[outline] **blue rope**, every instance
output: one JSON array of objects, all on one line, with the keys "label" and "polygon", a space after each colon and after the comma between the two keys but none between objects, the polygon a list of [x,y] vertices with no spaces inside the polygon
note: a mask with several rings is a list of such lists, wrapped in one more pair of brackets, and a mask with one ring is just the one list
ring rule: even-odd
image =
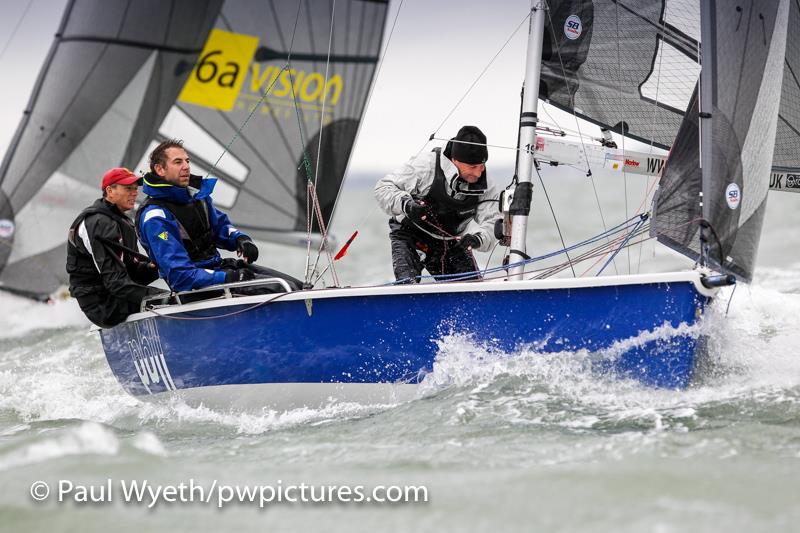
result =
[{"label": "blue rope", "polygon": [[626,238],[600,270],[600,272],[612,261],[614,256],[622,249],[648,218],[647,214],[635,216],[595,236],[584,240],[565,248],[525,260],[496,267],[480,270],[450,274],[443,274],[435,276],[430,275],[405,278],[379,285],[380,286],[390,286],[406,284],[417,281],[432,280],[450,282],[474,277],[478,274],[483,276],[511,269],[518,266],[523,266],[547,259],[585,246],[607,238],[616,233],[628,232]]},{"label": "blue rope", "polygon": [[613,261],[616,256],[627,244],[632,237],[638,230],[647,218],[646,215],[642,215],[639,220],[629,232],[607,261],[599,270],[595,276],[600,276],[604,269]]}]

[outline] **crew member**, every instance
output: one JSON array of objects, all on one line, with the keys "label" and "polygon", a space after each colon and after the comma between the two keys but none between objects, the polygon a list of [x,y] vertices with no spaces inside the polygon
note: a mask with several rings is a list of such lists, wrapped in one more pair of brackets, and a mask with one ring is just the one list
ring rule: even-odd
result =
[{"label": "crew member", "polygon": [[[217,180],[213,178],[204,178],[190,174],[190,160],[181,140],[167,140],[158,145],[150,155],[150,172],[144,176],[144,192],[148,195],[136,213],[137,226],[141,242],[156,263],[162,276],[173,291],[186,291],[218,284],[249,280],[258,277],[281,278],[287,281],[293,290],[302,290],[302,282],[286,274],[267,268],[253,265],[260,253],[251,238],[234,227],[227,216],[214,206],[211,195]],[[244,260],[222,259],[217,248],[235,251]],[[254,291],[240,291],[245,293],[268,292],[280,289],[267,286]]]},{"label": "crew member", "polygon": [[[502,216],[498,208],[498,194],[487,183],[485,163],[488,157],[485,135],[476,126],[464,126],[447,144],[443,152],[438,148],[413,158],[398,170],[379,180],[374,189],[376,199],[383,210],[392,217],[389,222],[394,274],[398,282],[411,283],[419,281],[423,268],[438,280],[471,280],[482,279],[471,250],[488,251],[495,242],[494,223]],[[463,274],[460,276],[445,276],[451,274]]]},{"label": "crew member", "polygon": [[89,320],[100,327],[111,327],[125,320],[129,315],[138,311],[144,297],[161,293],[159,289],[145,286],[158,278],[158,271],[155,265],[137,251],[138,246],[133,221],[124,214],[133,208],[138,192],[138,178],[126,168],[112,168],[103,176],[101,187],[103,196],[81,212],[70,227],[68,237],[66,270],[69,275],[69,290]]}]

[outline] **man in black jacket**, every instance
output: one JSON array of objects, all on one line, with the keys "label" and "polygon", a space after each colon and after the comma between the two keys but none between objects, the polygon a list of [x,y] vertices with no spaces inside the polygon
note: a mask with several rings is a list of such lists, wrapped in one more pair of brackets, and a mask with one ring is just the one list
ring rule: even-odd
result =
[{"label": "man in black jacket", "polygon": [[158,271],[155,265],[137,252],[137,240],[133,223],[124,213],[133,208],[138,192],[138,178],[126,168],[112,168],[104,175],[101,186],[103,197],[97,200],[77,217],[69,228],[66,269],[70,279],[69,293],[76,298],[83,312],[95,324],[102,327],[111,327],[123,321],[132,313],[139,311],[142,299],[147,296],[162,293],[159,289],[145,286],[158,278]]}]

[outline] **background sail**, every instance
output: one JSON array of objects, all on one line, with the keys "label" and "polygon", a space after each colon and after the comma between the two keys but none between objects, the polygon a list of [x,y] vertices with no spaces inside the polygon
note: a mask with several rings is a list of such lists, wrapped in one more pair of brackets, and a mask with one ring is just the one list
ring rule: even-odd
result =
[{"label": "background sail", "polygon": [[[142,151],[141,130],[161,122],[168,108],[155,102],[175,98],[188,73],[175,70],[178,61],[193,63],[218,13],[221,0],[190,1],[73,0],[67,4],[58,33],[41,71],[19,126],[0,168],[0,216],[3,225],[0,243],[0,282],[5,289],[46,295],[66,281],[64,262],[66,228],[79,211],[100,195],[99,180],[106,169],[134,160],[130,154]],[[138,136],[131,135],[134,128],[139,128]]]},{"label": "background sail", "polygon": [[[654,201],[654,218],[651,231],[662,242],[693,258],[700,255],[698,232],[701,222],[697,207],[680,207],[675,198],[688,202],[700,202],[698,182],[702,174],[702,218],[708,225],[709,262],[715,267],[749,281],[752,277],[766,202],[777,124],[786,39],[789,0],[774,2],[766,0],[742,7],[724,2],[710,1],[703,6],[703,71],[699,110],[693,107],[687,115],[662,175],[659,191]],[[700,110],[711,115],[702,120],[701,144],[697,142],[695,121]],[[704,149],[698,154],[700,144]]]},{"label": "background sail", "polygon": [[[800,32],[796,31],[800,24],[800,0],[791,0],[789,10],[789,28],[795,29],[788,32],[787,38],[778,124],[773,162],[773,171],[792,174],[797,182],[796,188],[800,188]],[[788,179],[785,174],[782,179]]]},{"label": "background sail", "polygon": [[698,78],[699,4],[697,0],[624,0],[549,0],[549,17],[545,30],[540,91],[540,97],[591,122],[663,148],[668,148],[674,139]]},{"label": "background sail", "polygon": [[[325,221],[329,223],[364,109],[378,59],[388,5],[386,1],[362,0],[299,2],[292,0],[259,1],[251,0],[228,0],[179,100],[161,130],[161,137],[183,138],[197,170],[220,177],[214,201],[230,211],[237,226],[255,238],[280,242],[304,242],[307,224],[306,185],[309,171],[315,178]],[[213,165],[228,145],[227,153],[212,170]],[[330,36],[330,63],[327,62]]]}]

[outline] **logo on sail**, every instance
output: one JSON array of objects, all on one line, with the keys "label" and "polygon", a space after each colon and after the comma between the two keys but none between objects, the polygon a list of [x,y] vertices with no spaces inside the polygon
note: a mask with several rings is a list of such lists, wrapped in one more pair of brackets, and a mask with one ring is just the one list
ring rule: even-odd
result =
[{"label": "logo on sail", "polygon": [[15,230],[15,226],[13,221],[8,219],[0,219],[0,238],[9,239],[13,235]]},{"label": "logo on sail", "polygon": [[786,174],[786,188],[795,188],[800,189],[800,176],[795,174]]},{"label": "logo on sail", "polygon": [[185,102],[227,111],[232,109],[239,95],[248,68],[255,53],[258,43],[257,37],[213,29],[200,55],[199,59],[182,90],[178,100]]},{"label": "logo on sail", "polygon": [[157,326],[154,319],[145,319],[134,323],[135,335],[127,343],[135,369],[148,393],[152,394],[151,388],[152,384],[161,384],[168,391],[176,389],[165,359]]},{"label": "logo on sail", "polygon": [[[260,50],[258,37],[213,29],[179,97],[180,101],[230,112],[236,106],[240,109],[248,109],[257,102],[262,100],[262,94],[269,92],[260,112],[269,113],[281,108],[293,118],[295,105],[308,110],[321,112],[324,103],[327,116],[337,104],[343,89],[343,81],[339,73],[326,77],[323,73],[295,68],[288,69],[276,64],[267,64],[268,59],[259,59]],[[249,83],[244,83],[249,74]]]},{"label": "logo on sail", "polygon": [[739,206],[740,200],[740,190],[739,186],[735,183],[731,183],[727,186],[725,195],[727,204],[730,209],[735,209]]},{"label": "logo on sail", "polygon": [[564,33],[568,40],[574,40],[580,37],[582,32],[582,23],[580,18],[576,15],[570,15],[566,20],[564,26]]}]

